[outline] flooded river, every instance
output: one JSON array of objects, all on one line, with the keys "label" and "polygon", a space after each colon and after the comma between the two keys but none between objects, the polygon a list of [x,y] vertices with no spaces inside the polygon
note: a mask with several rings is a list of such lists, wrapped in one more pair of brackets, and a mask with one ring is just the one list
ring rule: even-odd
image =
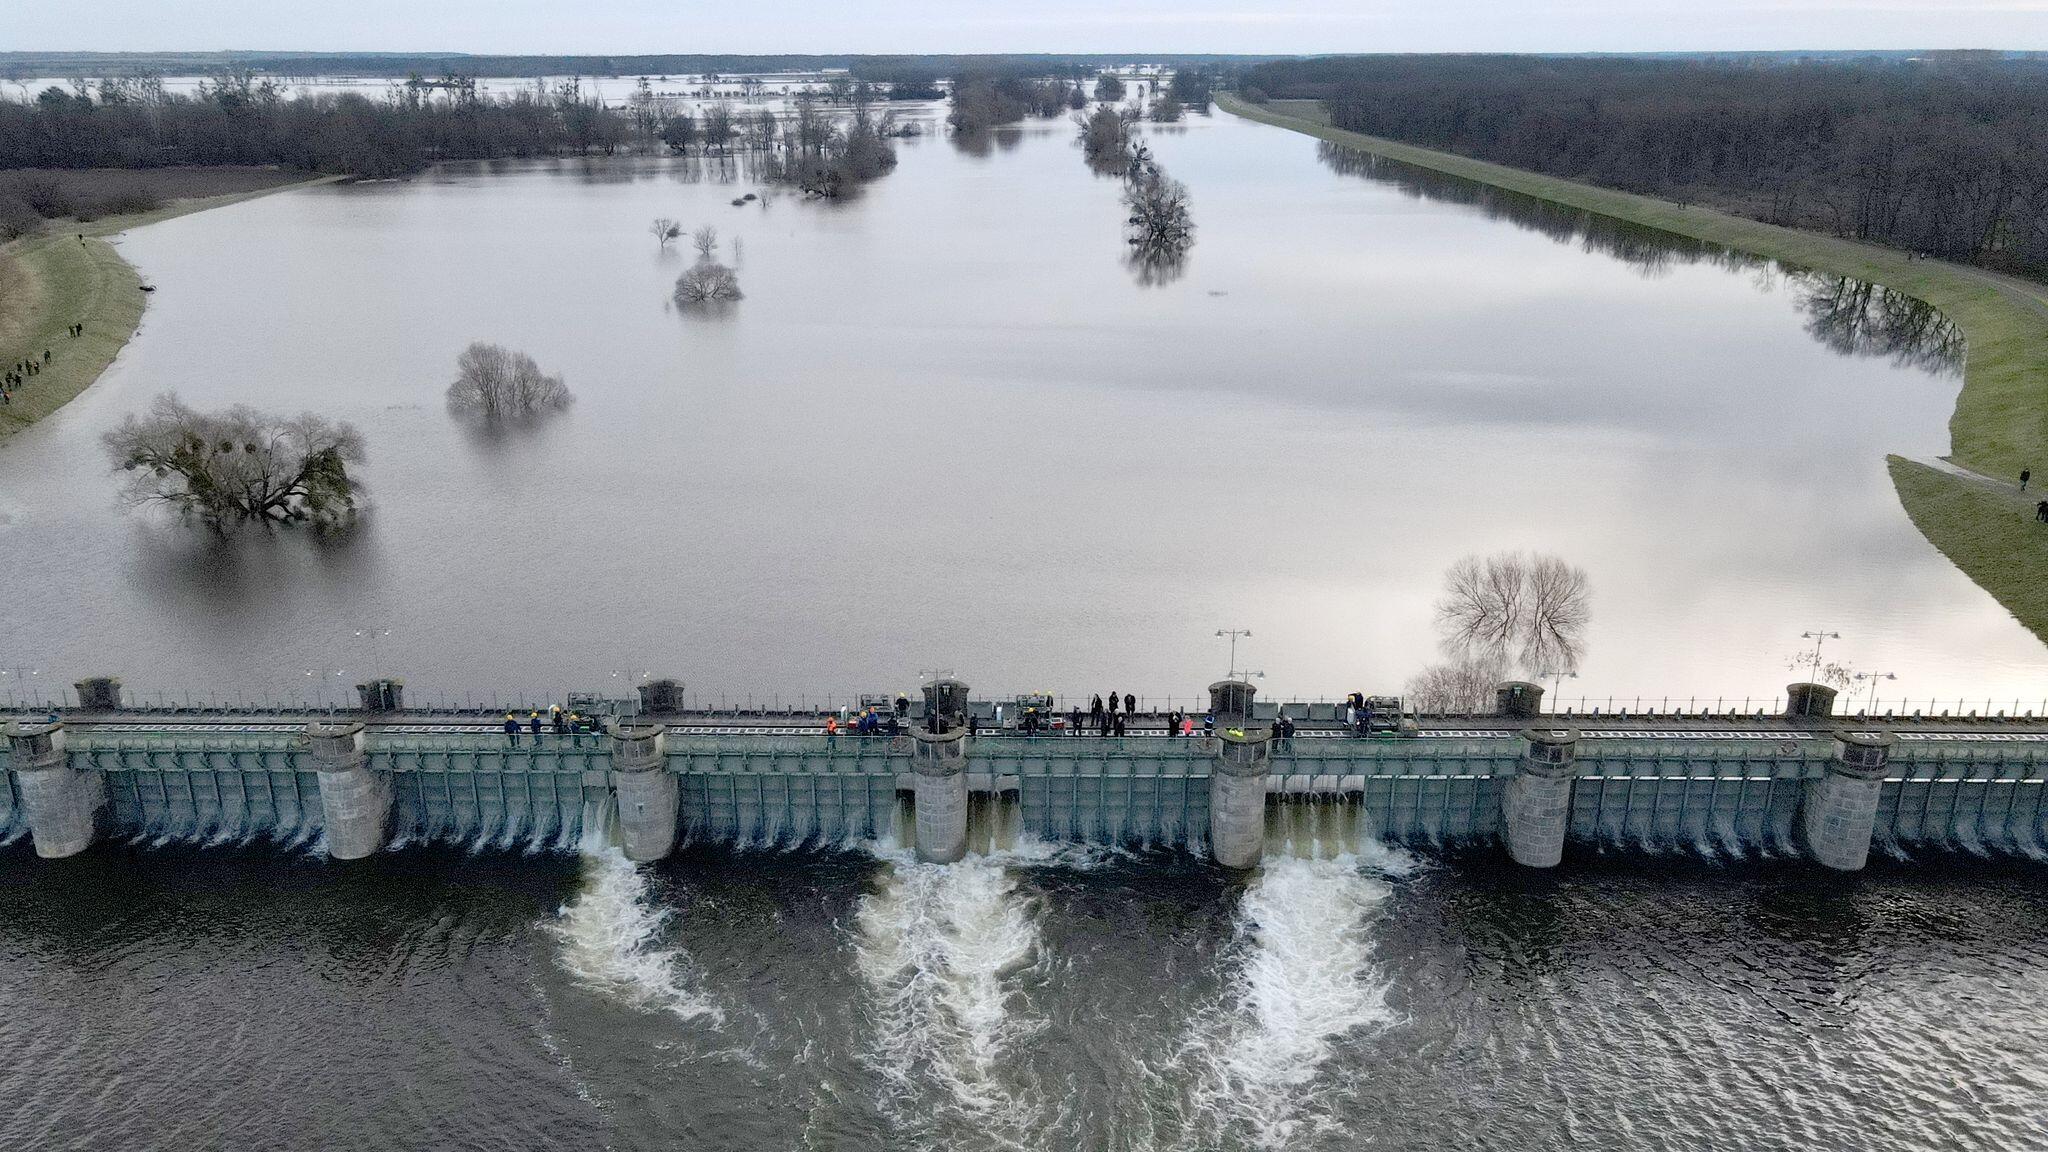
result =
[{"label": "flooded river", "polygon": [[[1586,569],[1594,594],[1586,654],[1565,696],[1734,699],[1778,693],[1803,630],[1840,631],[1828,654],[1864,671],[1896,673],[1883,695],[2037,704],[2048,663],[2041,645],[1913,531],[1887,480],[1884,454],[1940,455],[1958,383],[1953,332],[1879,294],[1723,257],[1336,153],[1303,136],[1218,115],[1147,135],[1162,165],[1190,188],[1197,243],[1177,276],[1143,277],[1125,265],[1117,182],[1090,174],[1065,122],[1035,123],[971,148],[937,134],[900,143],[901,166],[850,203],[815,203],[751,180],[744,162],[622,158],[443,167],[410,181],[300,190],[134,230],[120,248],[156,288],[141,331],[104,379],[57,415],[0,447],[0,657],[9,691],[118,672],[135,692],[335,699],[370,672],[405,676],[416,698],[622,687],[649,670],[686,679],[698,701],[894,691],[941,667],[985,690],[1192,696],[1227,666],[1217,628],[1251,628],[1238,663],[1265,672],[1264,692],[1310,698],[1398,688],[1436,653],[1431,608],[1445,569],[1463,556],[1516,549],[1554,553]],[[120,507],[99,434],[167,389],[202,407],[241,403],[352,420],[368,438],[372,512],[344,539],[209,536]],[[458,352],[475,339],[516,346],[568,380],[575,407],[532,429],[490,432],[455,419],[441,400]],[[655,216],[716,227],[747,297],[717,315],[678,311],[669,289],[692,257],[648,235]]]}]

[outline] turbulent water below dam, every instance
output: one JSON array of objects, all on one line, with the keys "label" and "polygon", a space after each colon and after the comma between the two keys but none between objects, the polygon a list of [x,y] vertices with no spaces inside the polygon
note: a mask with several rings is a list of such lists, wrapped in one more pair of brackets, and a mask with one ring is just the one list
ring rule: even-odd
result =
[{"label": "turbulent water below dam", "polygon": [[987,833],[988,851],[953,866],[922,865],[886,844],[780,851],[696,845],[655,866],[629,864],[594,815],[580,847],[536,844],[528,854],[402,847],[355,867],[324,862],[317,846],[107,844],[71,861],[39,862],[17,843],[0,860],[0,1147],[962,1149],[1715,1148],[1922,1149],[2038,1147],[2048,1106],[2048,890],[2040,864],[1967,860],[1835,877],[1796,862],[1590,856],[1547,875],[1514,868],[1494,854],[1409,854],[1357,839],[1304,846],[1240,877],[1179,854],[1055,848]]}]

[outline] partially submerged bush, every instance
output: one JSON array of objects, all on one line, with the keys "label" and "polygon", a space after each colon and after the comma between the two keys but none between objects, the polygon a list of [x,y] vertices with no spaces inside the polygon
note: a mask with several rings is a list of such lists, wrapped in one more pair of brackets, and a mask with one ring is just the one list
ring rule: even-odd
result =
[{"label": "partially submerged bush", "polygon": [[364,459],[364,440],[353,426],[307,413],[287,419],[240,406],[205,414],[183,405],[174,394],[159,395],[145,416],[131,415],[102,438],[116,466],[129,474],[124,493],[135,505],[163,504],[216,528],[244,520],[331,527],[352,520],[358,509],[359,486],[346,470]]},{"label": "partially submerged bush", "polygon": [[530,356],[492,344],[479,342],[471,344],[458,358],[458,376],[447,391],[448,403],[456,410],[474,412],[488,419],[528,417],[568,407],[574,400],[560,376],[545,375]]}]

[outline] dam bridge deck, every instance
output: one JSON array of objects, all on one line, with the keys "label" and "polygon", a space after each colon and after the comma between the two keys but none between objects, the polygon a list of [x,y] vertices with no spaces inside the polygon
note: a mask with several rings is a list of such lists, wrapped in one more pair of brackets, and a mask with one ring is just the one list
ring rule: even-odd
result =
[{"label": "dam bridge deck", "polygon": [[[151,840],[317,839],[332,821],[322,793],[342,777],[308,740],[308,725],[363,722],[347,765],[383,797],[379,844],[440,841],[525,848],[573,845],[605,805],[619,805],[624,825],[647,806],[637,788],[656,781],[655,838],[787,845],[910,838],[921,769],[915,736],[823,735],[822,719],[699,713],[637,718],[628,727],[656,749],[645,765],[623,764],[615,735],[508,735],[475,715],[298,713],[169,715],[141,712],[74,713],[62,726],[61,767],[103,797],[96,820],[107,833]],[[1547,802],[1560,842],[1632,850],[1801,855],[1811,835],[1802,825],[1842,774],[1843,749],[1880,739],[1888,751],[1875,777],[1868,843],[1898,853],[1945,850],[2042,856],[2048,849],[2048,723],[2030,718],[1786,718],[1745,716],[1568,717],[1424,716],[1412,735],[1359,737],[1339,722],[1300,720],[1291,740],[1262,740],[1258,778],[1267,845],[1327,852],[1379,843],[1443,846],[1512,840],[1530,777],[1530,731],[1572,730],[1567,786]],[[981,728],[966,745],[958,771],[965,810],[1042,841],[1209,848],[1222,738],[1167,736],[1163,718],[1139,715],[1123,737]],[[20,736],[0,756],[0,843],[30,832],[34,768]]]}]

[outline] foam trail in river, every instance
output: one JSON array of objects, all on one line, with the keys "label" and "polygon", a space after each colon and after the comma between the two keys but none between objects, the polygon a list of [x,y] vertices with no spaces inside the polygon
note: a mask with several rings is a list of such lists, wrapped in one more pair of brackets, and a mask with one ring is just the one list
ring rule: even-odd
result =
[{"label": "foam trail in river", "polygon": [[871,1005],[866,1061],[886,1083],[882,1109],[901,1123],[939,1118],[959,1123],[1002,1145],[1025,1147],[1033,1125],[1031,1104],[1002,1082],[1001,1074],[1015,1058],[1019,1044],[1043,1024],[1018,1010],[1024,1002],[1016,977],[1042,953],[1035,906],[1016,892],[1016,880],[997,858],[973,857],[951,865],[919,864],[905,852],[883,852],[890,866],[877,891],[862,898],[856,917],[856,959]]},{"label": "foam trail in river", "polygon": [[579,852],[582,857],[582,889],[549,928],[562,944],[559,963],[580,985],[642,1009],[668,1012],[686,1021],[704,1019],[716,1027],[722,1016],[716,1004],[693,985],[690,960],[681,949],[659,941],[668,913],[655,902],[646,872],[612,842],[614,808],[607,802],[586,804]]},{"label": "foam trail in river", "polygon": [[1268,858],[1247,886],[1239,904],[1235,938],[1228,955],[1236,970],[1219,1000],[1196,1021],[1178,1057],[1189,1076],[1186,1146],[1202,1147],[1245,1142],[1276,1150],[1343,1123],[1331,1108],[1345,1078],[1324,1074],[1342,1039],[1357,1030],[1385,1026],[1393,1017],[1386,1003],[1389,983],[1373,962],[1371,927],[1392,890],[1366,867],[1399,874],[1413,863],[1380,850],[1364,860],[1350,853],[1331,859]]}]

